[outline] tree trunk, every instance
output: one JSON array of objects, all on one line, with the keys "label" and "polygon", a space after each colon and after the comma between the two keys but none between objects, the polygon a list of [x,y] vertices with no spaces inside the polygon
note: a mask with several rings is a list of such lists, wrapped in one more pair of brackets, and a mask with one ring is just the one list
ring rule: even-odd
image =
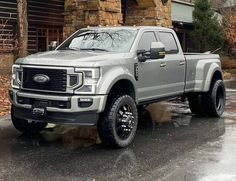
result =
[{"label": "tree trunk", "polygon": [[28,25],[27,8],[27,0],[17,0],[18,18],[18,32],[19,46],[19,50],[18,57],[25,57],[28,53]]}]

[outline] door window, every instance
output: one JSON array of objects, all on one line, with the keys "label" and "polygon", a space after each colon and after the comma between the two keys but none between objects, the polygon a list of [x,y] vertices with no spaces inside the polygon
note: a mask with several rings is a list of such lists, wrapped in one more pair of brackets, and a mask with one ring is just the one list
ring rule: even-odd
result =
[{"label": "door window", "polygon": [[144,32],[141,38],[139,43],[138,50],[143,50],[150,51],[151,45],[152,42],[156,42],[157,40],[155,35],[154,32]]}]

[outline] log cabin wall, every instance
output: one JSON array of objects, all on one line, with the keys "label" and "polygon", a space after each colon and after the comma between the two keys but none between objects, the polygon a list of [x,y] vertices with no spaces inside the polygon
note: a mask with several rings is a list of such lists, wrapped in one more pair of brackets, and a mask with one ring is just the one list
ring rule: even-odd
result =
[{"label": "log cabin wall", "polygon": [[[42,1],[34,0],[28,0],[28,18],[29,28],[28,39],[29,37],[28,44],[28,49],[29,53],[35,53],[39,51],[43,51],[47,50],[48,44],[52,41],[56,41],[61,42],[63,37],[64,14],[64,0],[40,0]],[[5,52],[10,52],[13,46],[12,43],[14,38],[17,38],[17,0],[0,0],[0,24],[2,24],[2,19],[5,23],[6,19],[8,21],[3,31],[1,27],[1,32],[0,41],[4,41],[4,43],[0,42],[0,44],[5,46],[0,49]]]},{"label": "log cabin wall", "polygon": [[16,0],[0,0],[0,47],[1,45],[0,50],[3,53],[7,52],[11,52],[13,49],[14,44],[13,42],[15,38],[16,40],[17,24],[17,5]]},{"label": "log cabin wall", "polygon": [[64,14],[63,16],[64,10],[64,0],[43,0],[39,1],[37,0],[28,0],[28,20],[29,26],[28,39],[29,37],[28,45],[28,49],[29,53],[34,53],[44,51],[46,51],[51,41],[53,41],[62,42],[63,36]]},{"label": "log cabin wall", "polygon": [[17,5],[16,0],[0,0],[0,74],[5,74],[5,73],[9,74],[11,71],[11,67],[13,63],[15,58],[14,53],[14,48],[16,44],[17,34]]},{"label": "log cabin wall", "polygon": [[[50,41],[55,41],[62,42],[63,37],[64,13],[64,0],[27,0],[28,4],[28,21],[29,25],[28,30],[28,50],[29,54],[47,50]],[[0,74],[5,72],[9,73],[11,71],[11,67],[13,63],[17,57],[17,53],[16,48],[18,36],[17,35],[17,0],[0,0]],[[6,27],[1,24],[5,24],[6,20],[7,22]]]}]

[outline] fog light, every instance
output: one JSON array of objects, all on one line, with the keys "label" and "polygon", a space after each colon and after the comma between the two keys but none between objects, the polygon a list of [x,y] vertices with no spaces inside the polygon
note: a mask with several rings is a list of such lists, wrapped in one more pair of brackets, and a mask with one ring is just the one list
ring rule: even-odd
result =
[{"label": "fog light", "polygon": [[19,97],[18,95],[17,100],[17,102],[20,104],[25,104],[25,101],[23,97]]},{"label": "fog light", "polygon": [[66,108],[66,104],[63,102],[62,102],[58,104],[58,107],[61,108]]},{"label": "fog light", "polygon": [[67,109],[71,108],[71,104],[70,101],[55,101],[54,103],[57,105],[55,107],[63,109]]},{"label": "fog light", "polygon": [[93,99],[89,98],[81,98],[79,99],[78,100],[78,105],[79,107],[84,108],[92,106],[93,102]]}]

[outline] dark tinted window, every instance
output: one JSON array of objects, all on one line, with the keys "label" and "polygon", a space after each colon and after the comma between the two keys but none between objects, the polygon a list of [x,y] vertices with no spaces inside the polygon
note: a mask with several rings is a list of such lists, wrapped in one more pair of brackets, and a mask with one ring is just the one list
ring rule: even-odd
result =
[{"label": "dark tinted window", "polygon": [[154,42],[156,42],[157,41],[155,36],[154,32],[145,32],[142,36],[140,41],[139,44],[138,50],[144,50],[149,51],[151,47],[151,43]]},{"label": "dark tinted window", "polygon": [[161,42],[165,45],[166,53],[171,54],[175,54],[179,52],[175,39],[172,33],[164,32],[159,32],[159,34]]}]

